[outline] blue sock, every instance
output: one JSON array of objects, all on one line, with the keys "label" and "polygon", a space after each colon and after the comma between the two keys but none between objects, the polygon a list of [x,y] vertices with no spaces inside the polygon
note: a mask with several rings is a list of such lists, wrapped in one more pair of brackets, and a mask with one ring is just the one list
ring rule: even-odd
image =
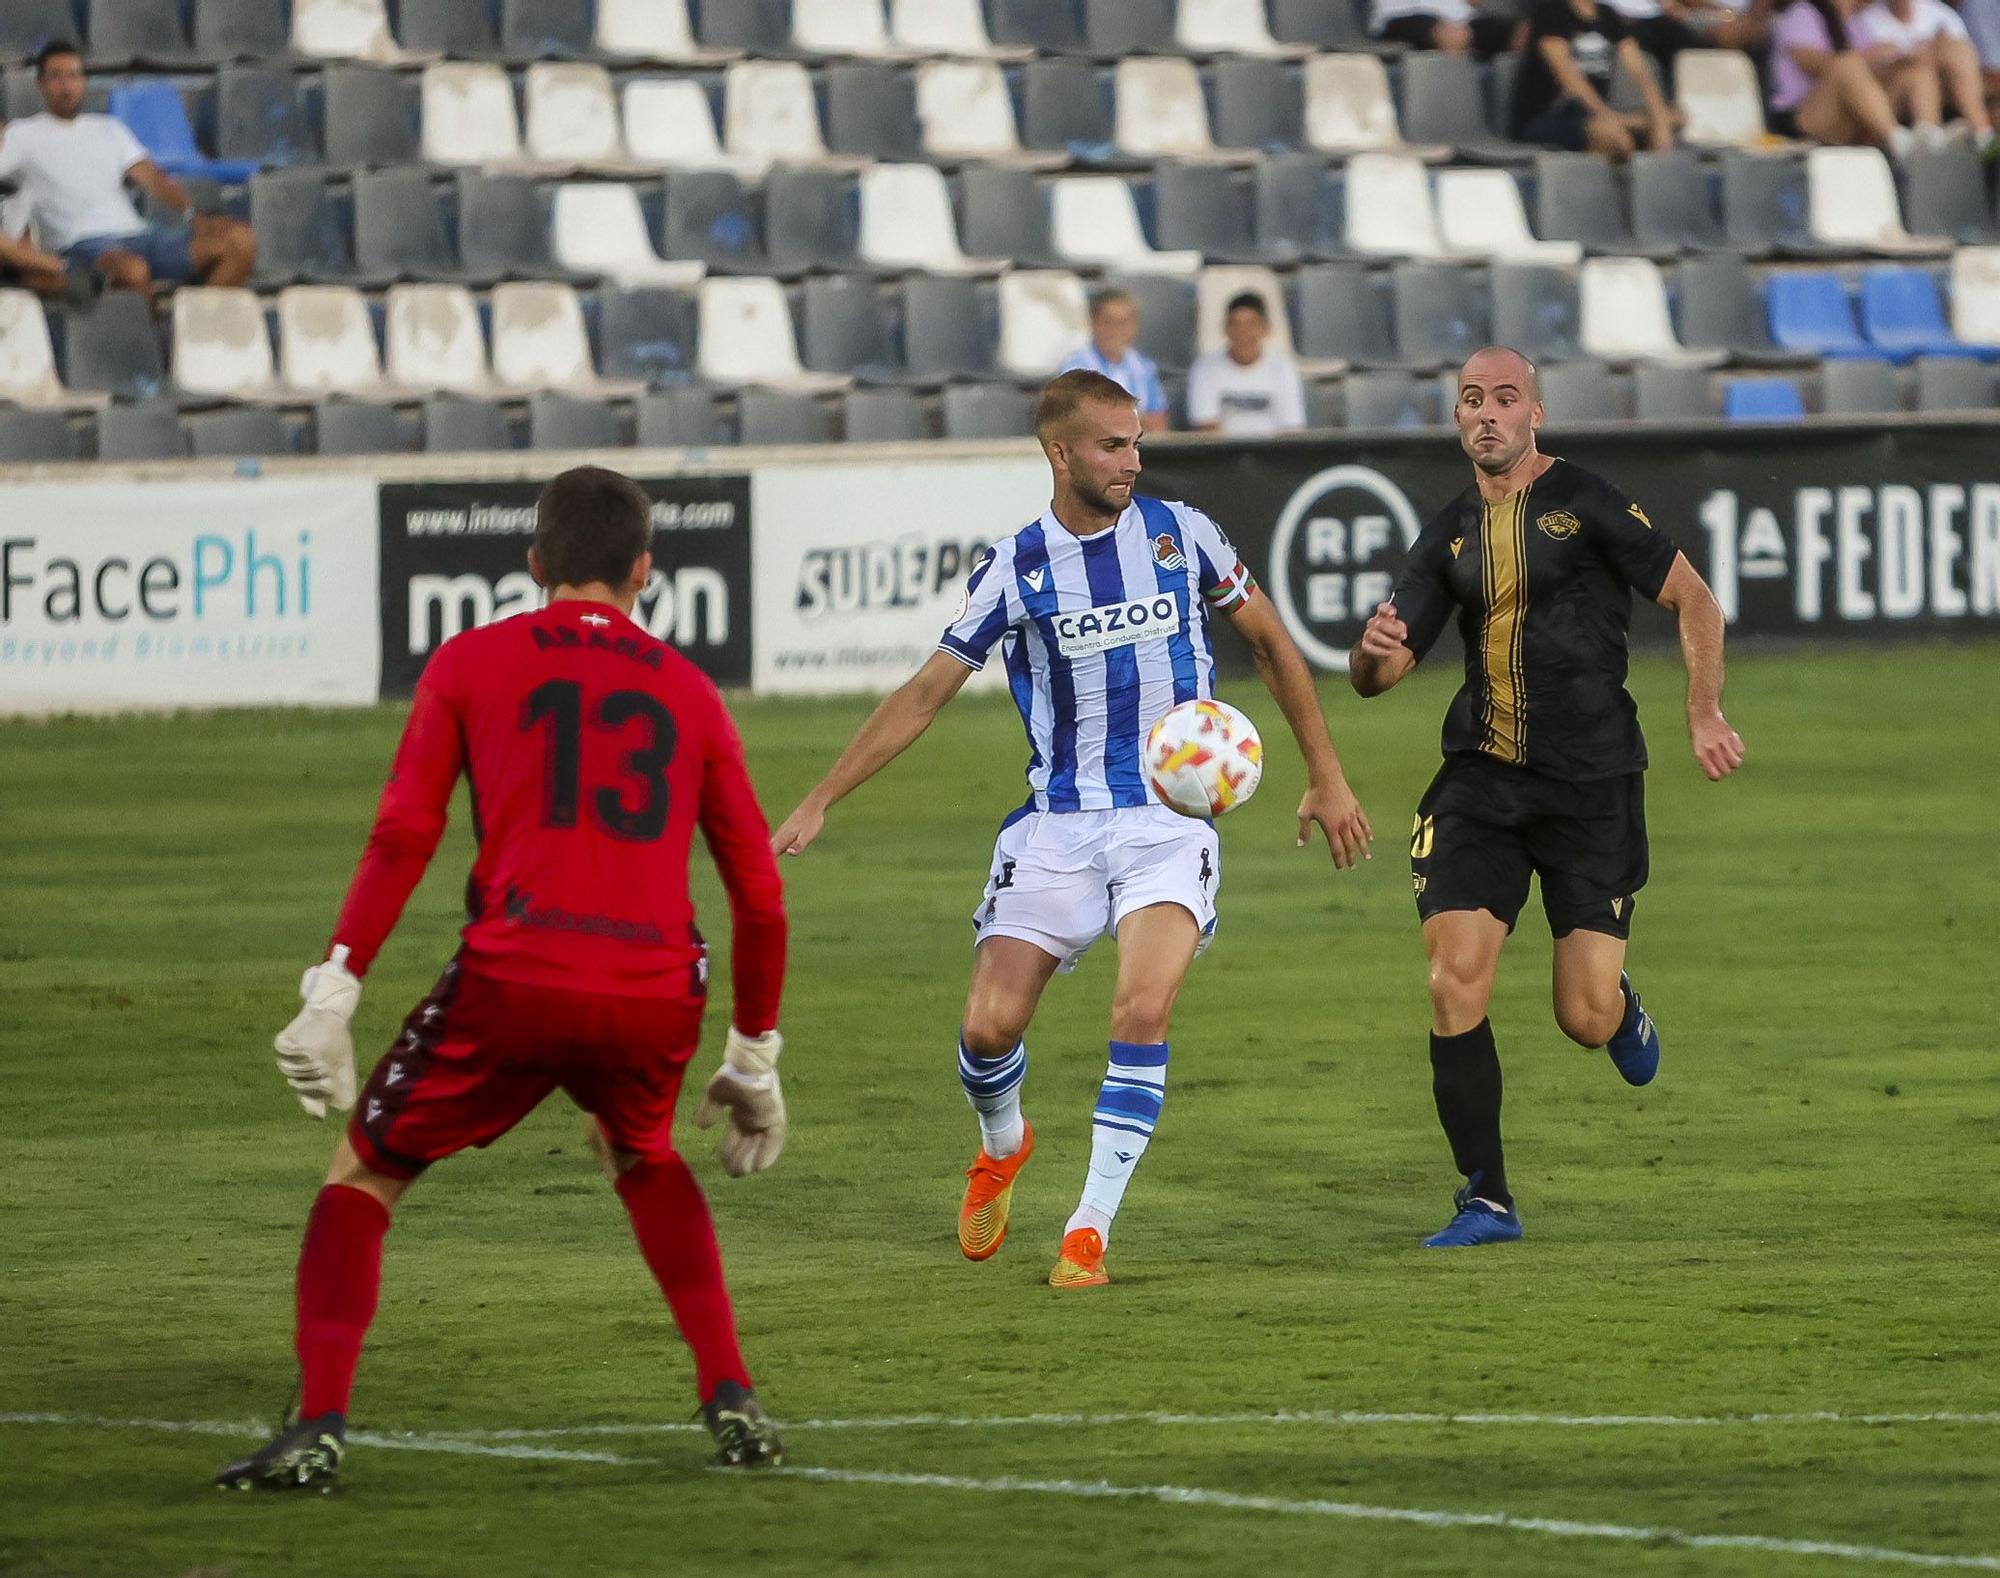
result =
[{"label": "blue sock", "polygon": [[984,1152],[997,1160],[1013,1154],[1023,1144],[1024,1122],[1021,1114],[1020,1089],[1028,1066],[1024,1040],[998,1058],[981,1058],[967,1049],[961,1035],[958,1051],[959,1075],[968,1100],[978,1116]]},{"label": "blue sock", "polygon": [[1136,1166],[1146,1150],[1162,1109],[1170,1045],[1165,1042],[1140,1044],[1114,1040],[1109,1043],[1109,1064],[1093,1113],[1091,1159],[1080,1202],[1064,1232],[1093,1227],[1108,1245],[1111,1225]]}]

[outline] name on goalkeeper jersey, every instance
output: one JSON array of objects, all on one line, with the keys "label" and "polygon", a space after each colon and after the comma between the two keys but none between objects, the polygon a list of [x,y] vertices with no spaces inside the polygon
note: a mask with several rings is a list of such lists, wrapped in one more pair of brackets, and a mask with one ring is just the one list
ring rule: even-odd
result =
[{"label": "name on goalkeeper jersey", "polygon": [[1057,613],[1050,618],[1060,653],[1068,658],[1092,655],[1125,646],[1166,639],[1180,630],[1181,608],[1173,593],[1161,592],[1152,597],[1102,605],[1077,611]]}]

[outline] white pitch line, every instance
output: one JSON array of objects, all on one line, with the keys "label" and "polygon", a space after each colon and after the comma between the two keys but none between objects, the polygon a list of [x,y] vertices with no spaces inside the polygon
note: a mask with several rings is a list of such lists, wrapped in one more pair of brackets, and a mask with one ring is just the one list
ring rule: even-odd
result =
[{"label": "white pitch line", "polygon": [[[403,1450],[536,1461],[577,1462],[625,1465],[648,1461],[620,1456],[611,1452],[541,1447],[402,1432],[353,1431],[346,1436],[349,1443]],[[198,1420],[127,1419],[33,1412],[0,1412],[0,1425],[46,1425],[252,1439],[270,1434],[270,1424]]]},{"label": "white pitch line", "polygon": [[1800,1540],[1748,1534],[1699,1534],[1676,1529],[1517,1516],[1506,1513],[1467,1513],[1319,1500],[1299,1500],[1168,1485],[1129,1485],[1067,1480],[1037,1480],[796,1467],[771,1470],[775,1475],[827,1483],[947,1489],[994,1494],[1033,1494],[1086,1499],[1148,1501],[1171,1505],[1412,1524],[1435,1529],[1487,1528],[1559,1537],[1673,1545],[1693,1549],[1727,1549],[1935,1568],[2000,1572],[2000,1556],[1932,1553],[1820,1540]]}]

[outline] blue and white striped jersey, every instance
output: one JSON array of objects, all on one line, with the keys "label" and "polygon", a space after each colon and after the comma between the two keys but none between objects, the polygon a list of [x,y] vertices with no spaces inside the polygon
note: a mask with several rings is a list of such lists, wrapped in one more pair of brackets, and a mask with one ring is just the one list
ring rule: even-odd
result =
[{"label": "blue and white striped jersey", "polygon": [[1034,809],[1061,812],[1135,807],[1158,803],[1140,767],[1149,727],[1174,704],[1213,695],[1209,611],[1234,609],[1254,594],[1254,583],[1220,526],[1194,507],[1135,495],[1113,528],[1087,537],[1076,537],[1050,513],[990,549],[969,578],[963,607],[940,639],[939,649],[978,670],[997,640],[1032,752],[1027,774]]},{"label": "blue and white striped jersey", "polygon": [[1167,400],[1154,362],[1135,347],[1131,348],[1116,362],[1109,361],[1091,341],[1070,353],[1059,366],[1057,375],[1076,370],[1091,370],[1108,377],[1125,389],[1134,399],[1142,414],[1162,413],[1167,410]]}]

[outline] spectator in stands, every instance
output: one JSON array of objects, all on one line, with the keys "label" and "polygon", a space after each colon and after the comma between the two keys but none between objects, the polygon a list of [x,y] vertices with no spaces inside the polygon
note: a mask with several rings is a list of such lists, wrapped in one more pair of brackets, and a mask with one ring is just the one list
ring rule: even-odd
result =
[{"label": "spectator in stands", "polygon": [[1682,48],[1703,47],[1705,39],[1689,22],[1691,7],[1678,0],[1605,0],[1623,21],[1639,48],[1649,56],[1662,74],[1671,72],[1673,58]]},{"label": "spectator in stands", "polygon": [[[82,60],[75,46],[54,42],[37,57],[36,74],[45,112],[9,123],[0,142],[0,177],[20,181],[45,245],[72,267],[93,268],[115,286],[150,292],[156,281],[234,285],[247,281],[255,262],[255,237],[246,224],[223,216],[194,215],[187,191],[155,165],[129,129],[111,116],[82,112],[86,84]],[[179,225],[147,224],[124,189],[128,178],[160,203],[185,217]]]},{"label": "spectator in stands", "polygon": [[1371,0],[1370,33],[1379,40],[1419,50],[1436,50],[1448,53],[1472,53],[1487,58],[1519,48],[1524,29],[1514,16],[1479,11],[1480,0]]},{"label": "spectator in stands", "polygon": [[1239,436],[1261,436],[1302,429],[1305,425],[1304,390],[1297,366],[1290,356],[1267,347],[1270,325],[1267,303],[1259,293],[1247,290],[1228,301],[1224,323],[1226,347],[1197,358],[1190,370],[1187,397],[1189,423],[1197,430]]},{"label": "spectator in stands", "polygon": [[1121,385],[1138,404],[1144,432],[1162,432],[1169,426],[1166,397],[1154,362],[1135,347],[1140,320],[1137,304],[1131,294],[1113,287],[1094,292],[1090,299],[1090,342],[1066,356],[1057,373],[1079,370],[1095,371]]},{"label": "spectator in stands", "polygon": [[1979,61],[1990,117],[2000,103],[2000,0],[1953,0],[1959,16],[1966,27]]},{"label": "spectator in stands", "polygon": [[1776,7],[1773,0],[1674,0],[1670,11],[1705,47],[1732,49],[1755,55],[1761,52],[1768,42]]},{"label": "spectator in stands", "polygon": [[[1510,129],[1517,139],[1572,151],[1591,151],[1621,163],[1642,145],[1659,151],[1672,147],[1678,116],[1663,97],[1655,71],[1623,16],[1598,0],[1539,0],[1530,16],[1528,44],[1518,73]],[[1640,90],[1646,110],[1640,114],[1624,114],[1609,105],[1614,66],[1621,65]]]},{"label": "spectator in stands", "polygon": [[1783,136],[1803,136],[1821,144],[1877,146],[1901,159],[1914,140],[1912,132],[1900,125],[1888,92],[1867,59],[1855,47],[1837,0],[1794,0],[1774,23],[1770,58],[1769,129]]},{"label": "spectator in stands", "polygon": [[[62,259],[42,249],[28,232],[29,209],[25,198],[13,193],[0,198],[0,286],[22,286],[44,296],[61,296],[72,283]],[[0,137],[4,137],[5,122],[0,122]]]},{"label": "spectator in stands", "polygon": [[1854,42],[1882,80],[1899,111],[1916,128],[1919,140],[1939,144],[1945,136],[1939,124],[1945,100],[1963,117],[1981,153],[1995,152],[1995,131],[1988,113],[1980,64],[1964,21],[1942,0],[1875,0],[1852,17],[1850,31]]}]

